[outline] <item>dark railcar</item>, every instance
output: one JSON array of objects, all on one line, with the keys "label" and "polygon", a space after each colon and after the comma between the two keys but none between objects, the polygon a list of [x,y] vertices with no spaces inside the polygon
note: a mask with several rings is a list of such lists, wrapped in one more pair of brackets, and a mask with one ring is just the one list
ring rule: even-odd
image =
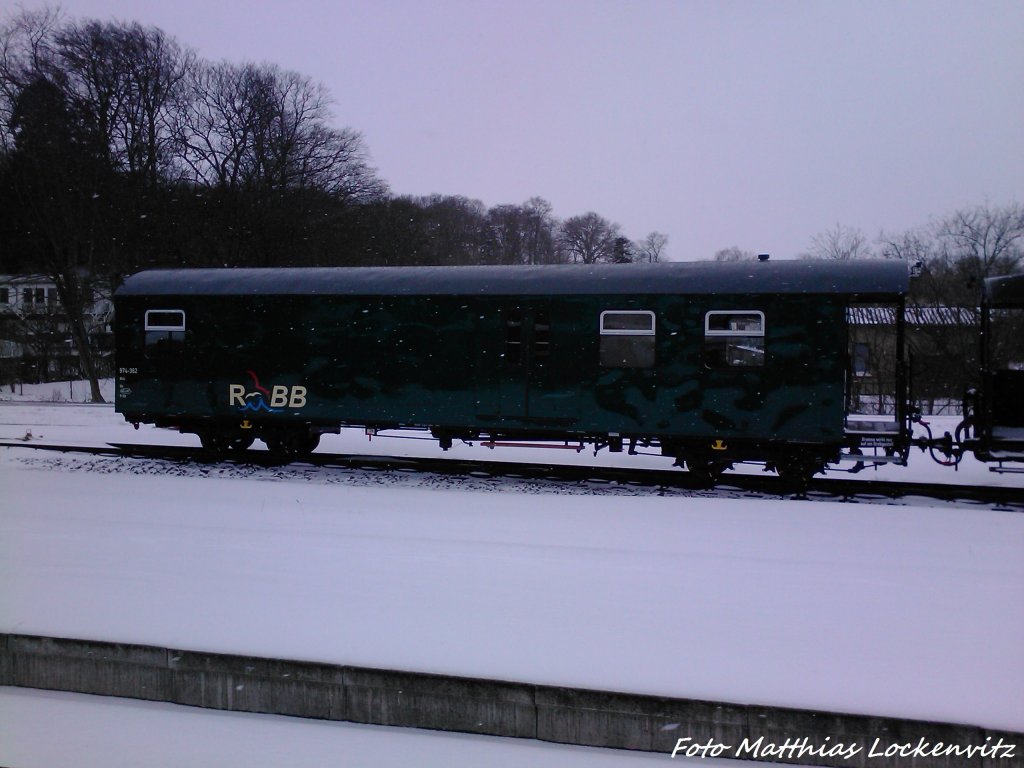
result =
[{"label": "dark railcar", "polygon": [[973,451],[978,460],[1001,464],[1005,462],[1024,462],[1024,274],[986,279],[983,288],[981,310],[980,357],[981,365],[981,389],[968,393],[964,405],[964,420],[957,431],[957,440],[966,450]]},{"label": "dark railcar", "polygon": [[321,434],[348,425],[376,428],[429,428],[444,446],[458,438],[577,440],[620,449],[624,441],[658,445],[697,472],[713,474],[738,460],[761,460],[794,475],[811,475],[846,449],[878,445],[898,455],[906,450],[909,432],[903,397],[902,334],[893,352],[898,368],[895,418],[847,420],[850,368],[847,316],[853,304],[895,305],[900,326],[909,278],[904,263],[800,261],[587,266],[177,270],[144,272],[129,278],[116,295],[117,409],[129,421],[161,424],[197,433],[208,447],[246,447],[257,436],[282,453],[311,451]]}]

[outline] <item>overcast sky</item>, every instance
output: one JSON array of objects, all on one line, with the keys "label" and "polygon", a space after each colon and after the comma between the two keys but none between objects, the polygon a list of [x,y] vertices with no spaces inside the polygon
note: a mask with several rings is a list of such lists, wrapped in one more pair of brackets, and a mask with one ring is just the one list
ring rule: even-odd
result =
[{"label": "overcast sky", "polygon": [[715,2],[639,0],[335,0],[276,2],[250,0],[67,0],[60,5],[70,17],[129,20],[160,27],[206,58],[275,63],[325,83],[335,101],[336,124],[362,131],[376,167],[396,194],[459,194],[493,205],[545,197],[560,219],[592,210],[619,224],[632,240],[656,230],[669,235],[668,256],[674,260],[705,258],[729,245],[786,258],[808,248],[812,236],[840,223],[869,235],[905,230],[968,205],[1024,202],[1024,3],[1020,0]]}]

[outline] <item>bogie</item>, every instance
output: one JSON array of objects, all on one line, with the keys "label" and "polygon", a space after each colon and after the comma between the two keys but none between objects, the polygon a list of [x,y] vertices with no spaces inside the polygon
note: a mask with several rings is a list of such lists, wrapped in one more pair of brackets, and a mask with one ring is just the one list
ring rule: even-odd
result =
[{"label": "bogie", "polygon": [[775,462],[774,469],[786,486],[799,490],[806,489],[813,477],[824,469],[826,462],[815,454],[807,454],[795,453],[780,458]]},{"label": "bogie", "polygon": [[723,474],[733,466],[731,462],[723,459],[717,459],[702,455],[690,455],[685,461],[686,469],[701,487],[711,487],[719,483]]},{"label": "bogie", "polygon": [[213,454],[220,454],[246,451],[255,441],[255,436],[244,432],[226,429],[207,429],[199,432],[200,441],[204,449]]}]

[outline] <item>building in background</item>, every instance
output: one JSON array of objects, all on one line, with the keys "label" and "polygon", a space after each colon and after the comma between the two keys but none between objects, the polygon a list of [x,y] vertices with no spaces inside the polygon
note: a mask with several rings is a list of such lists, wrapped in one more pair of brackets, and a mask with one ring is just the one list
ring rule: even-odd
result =
[{"label": "building in background", "polygon": [[[27,275],[0,275],[0,384],[11,385],[16,382],[33,383],[81,378],[78,352],[68,328],[68,323],[54,281],[46,275],[31,274]],[[109,297],[94,292],[86,318],[90,342],[105,377],[111,375],[113,355],[113,340],[111,326],[113,307]]]}]

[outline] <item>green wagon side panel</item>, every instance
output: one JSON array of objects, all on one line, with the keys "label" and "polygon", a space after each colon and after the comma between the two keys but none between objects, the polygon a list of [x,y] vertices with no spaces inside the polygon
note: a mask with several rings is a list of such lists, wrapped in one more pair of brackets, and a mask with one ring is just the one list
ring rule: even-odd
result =
[{"label": "green wagon side panel", "polygon": [[[458,295],[358,296],[346,295],[124,295],[117,298],[118,367],[119,375],[117,410],[139,420],[300,420],[323,424],[396,425],[503,431],[553,431],[586,435],[615,433],[648,437],[712,436],[839,443],[842,434],[845,357],[845,297],[841,295],[679,296],[670,294],[538,296]],[[711,310],[756,310],[765,312],[767,361],[763,368],[714,370],[704,362],[704,314]],[[650,368],[602,368],[599,363],[599,318],[604,310],[650,310],[656,317],[655,365]],[[151,309],[180,309],[188,318],[183,340],[160,347],[146,345],[143,317]],[[517,319],[524,352],[516,354],[509,328]]]}]

